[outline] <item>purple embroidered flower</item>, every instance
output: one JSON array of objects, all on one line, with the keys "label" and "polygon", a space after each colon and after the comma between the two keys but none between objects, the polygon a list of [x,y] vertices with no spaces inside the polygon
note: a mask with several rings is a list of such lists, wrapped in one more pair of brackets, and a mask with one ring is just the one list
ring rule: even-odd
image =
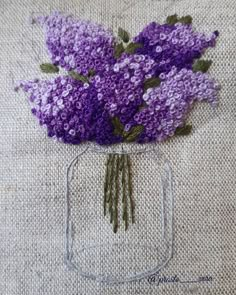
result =
[{"label": "purple embroidered flower", "polygon": [[124,54],[113,66],[107,67],[105,71],[94,77],[92,81],[97,92],[97,99],[104,103],[104,109],[109,113],[110,117],[118,116],[124,125],[137,111],[138,106],[142,103],[142,96],[144,91],[143,87],[145,79],[152,77],[154,71],[155,63],[150,57],[143,55],[129,55]]},{"label": "purple embroidered flower", "polygon": [[[154,22],[150,23],[133,41],[143,45],[131,43],[124,45],[120,43],[115,49],[116,40],[111,31],[106,29],[102,26],[89,21],[77,20],[70,16],[64,16],[59,13],[55,13],[49,16],[36,18],[38,22],[45,28],[47,47],[53,64],[43,63],[40,67],[43,72],[54,73],[59,71],[58,65],[70,72],[68,76],[64,76],[42,81],[36,80],[20,83],[20,87],[29,94],[33,113],[38,119],[40,124],[46,127],[49,136],[66,143],[78,144],[84,141],[95,141],[99,144],[111,144],[127,140],[141,142],[162,141],[173,135],[178,127],[183,126],[188,112],[195,101],[207,101],[213,105],[217,104],[217,93],[219,86],[205,73],[212,62],[201,60],[193,64],[204,52],[206,48],[215,46],[218,31],[213,32],[210,36],[194,31],[192,25],[177,23],[173,25],[166,24],[160,25]],[[114,50],[120,56],[118,60],[114,58]]]},{"label": "purple embroidered flower", "polygon": [[162,141],[173,135],[177,127],[183,126],[187,114],[192,105],[196,101],[206,101],[214,105],[217,103],[217,93],[219,87],[214,80],[209,77],[209,75],[199,72],[195,73],[191,70],[183,69],[178,72],[176,67],[172,67],[171,71],[167,74],[161,83],[160,87],[148,89],[142,98],[148,106],[134,116],[134,120],[136,124],[140,124],[145,127],[144,132],[140,138],[140,142],[146,142],[155,140]]},{"label": "purple embroidered flower", "polygon": [[177,69],[186,68],[191,68],[194,59],[199,58],[204,52],[206,48],[215,46],[216,40],[219,33],[216,31],[209,36],[202,33],[195,32],[192,27],[192,25],[187,25],[179,23],[174,25],[164,24],[162,25],[152,22],[144,28],[142,32],[137,35],[134,39],[135,42],[143,43],[143,47],[137,50],[137,53],[144,54],[148,54],[157,64],[156,75],[169,72],[172,66],[176,66]]},{"label": "purple embroidered flower", "polygon": [[56,138],[60,141],[67,143],[77,144],[87,140],[95,140],[101,144],[107,144],[114,143],[120,140],[120,138],[113,135],[113,128],[108,113],[104,111],[103,105],[98,102],[96,98],[97,94],[93,87],[88,87],[79,82],[68,76],[61,76],[54,79],[41,81],[37,80],[19,83],[21,88],[30,95],[29,99],[32,107],[32,112],[37,118],[40,124],[47,128],[48,136],[51,137]]},{"label": "purple embroidered flower", "polygon": [[114,63],[114,43],[115,39],[111,31],[106,29],[101,25],[85,20],[78,20],[70,16],[64,16],[59,13],[55,13],[49,16],[37,18],[38,22],[45,28],[46,39],[46,43],[51,60],[55,65],[59,65],[67,70],[76,70],[79,74],[87,75],[90,70],[95,70],[95,72],[100,72],[105,68],[106,64],[110,64]]}]

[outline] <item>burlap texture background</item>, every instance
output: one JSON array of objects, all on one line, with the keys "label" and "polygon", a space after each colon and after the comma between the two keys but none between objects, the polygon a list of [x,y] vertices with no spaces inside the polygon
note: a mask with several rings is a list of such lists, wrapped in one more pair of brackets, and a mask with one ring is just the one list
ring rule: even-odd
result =
[{"label": "burlap texture background", "polygon": [[[234,0],[178,0],[174,1],[142,0],[20,0],[0,0],[0,102],[0,277],[0,295],[76,294],[110,294],[236,294],[236,208],[235,203],[236,173],[236,128],[235,124],[236,104],[235,100],[236,86],[235,80],[236,34],[236,5]],[[54,10],[59,10],[102,23],[115,29],[120,26],[135,34],[147,23],[152,20],[163,21],[167,15],[175,13],[182,15],[189,14],[193,16],[195,26],[201,30],[209,32],[219,29],[220,35],[216,49],[209,50],[206,55],[213,59],[214,63],[210,71],[222,85],[219,108],[214,112],[207,104],[197,105],[191,117],[194,128],[192,135],[187,138],[174,139],[159,146],[172,164],[175,181],[175,238],[174,257],[161,274],[168,276],[178,275],[181,280],[185,281],[208,275],[213,277],[212,283],[174,284],[151,284],[146,280],[115,286],[100,285],[87,279],[82,279],[74,272],[67,271],[64,265],[65,187],[64,182],[66,165],[83,148],[56,143],[46,137],[45,133],[40,129],[31,114],[24,95],[14,93],[13,88],[14,80],[41,77],[38,65],[48,60],[44,47],[42,30],[38,27],[30,25],[28,21],[29,17],[39,14],[47,14]]]}]

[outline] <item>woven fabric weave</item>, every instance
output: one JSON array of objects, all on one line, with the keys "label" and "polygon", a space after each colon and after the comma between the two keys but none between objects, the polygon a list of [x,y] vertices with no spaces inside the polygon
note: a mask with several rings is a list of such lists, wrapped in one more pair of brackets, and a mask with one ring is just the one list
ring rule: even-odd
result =
[{"label": "woven fabric weave", "polygon": [[[235,182],[236,168],[236,105],[235,101],[236,85],[234,81],[236,48],[236,8],[234,0],[199,0],[195,1],[183,0],[66,0],[24,0],[20,1],[2,0],[0,10],[0,70],[1,74],[0,89],[0,196],[0,294],[8,295],[69,294],[102,294],[106,295],[125,294],[235,294],[236,290],[236,230]],[[46,15],[55,10],[59,10],[82,18],[100,22],[116,31],[119,26],[125,28],[133,35],[140,31],[150,21],[164,22],[166,16],[176,13],[180,15],[192,14],[195,26],[200,30],[209,33],[218,29],[220,33],[216,48],[208,51],[205,56],[214,60],[210,72],[222,86],[219,106],[215,111],[207,104],[196,105],[189,119],[193,125],[193,132],[190,136],[182,138],[174,138],[160,145],[161,150],[171,163],[174,174],[175,204],[174,213],[174,256],[168,265],[160,272],[160,276],[177,276],[183,281],[195,280],[203,276],[212,276],[212,282],[190,283],[151,283],[146,279],[121,285],[109,286],[82,278],[75,272],[68,271],[64,264],[65,236],[65,178],[66,168],[71,159],[84,149],[86,145],[76,146],[66,145],[52,141],[37,124],[31,113],[25,95],[13,92],[15,80],[47,77],[39,72],[39,64],[49,60],[44,46],[42,29],[30,23],[30,18],[40,15]]]}]

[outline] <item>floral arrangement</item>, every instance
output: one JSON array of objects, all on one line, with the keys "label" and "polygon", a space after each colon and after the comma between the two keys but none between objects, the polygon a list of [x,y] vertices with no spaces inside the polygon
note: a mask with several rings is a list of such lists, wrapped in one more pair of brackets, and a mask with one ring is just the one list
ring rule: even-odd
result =
[{"label": "floral arrangement", "polygon": [[[65,16],[56,12],[49,16],[38,18],[34,20],[45,28],[46,44],[51,62],[39,65],[43,73],[58,73],[60,68],[67,72],[50,79],[42,80],[20,81],[15,90],[21,88],[28,93],[33,113],[38,120],[40,125],[46,127],[48,136],[68,144],[79,144],[85,141],[94,141],[101,145],[128,142],[146,143],[151,142],[161,142],[174,135],[185,135],[191,133],[191,125],[185,123],[187,115],[196,101],[205,101],[213,105],[217,105],[218,84],[206,73],[212,62],[208,60],[199,59],[208,47],[214,47],[219,34],[217,30],[208,36],[193,29],[191,16],[179,17],[175,15],[169,16],[164,24],[152,22],[145,27],[138,35],[131,39],[128,31],[118,28],[118,37],[114,36],[111,30],[105,28],[101,25],[85,20],[78,20],[71,16]],[[116,192],[112,193],[112,183],[116,181],[120,171],[124,171],[124,182],[127,176],[128,195],[130,196],[132,221],[133,217],[134,204],[131,197],[132,192],[131,185],[130,161],[128,156],[110,155],[107,162],[106,178],[104,184],[104,214],[108,202],[111,215],[111,222],[114,221],[114,232],[117,228],[117,208],[112,209],[115,202]],[[123,219],[127,222],[124,209]]]}]

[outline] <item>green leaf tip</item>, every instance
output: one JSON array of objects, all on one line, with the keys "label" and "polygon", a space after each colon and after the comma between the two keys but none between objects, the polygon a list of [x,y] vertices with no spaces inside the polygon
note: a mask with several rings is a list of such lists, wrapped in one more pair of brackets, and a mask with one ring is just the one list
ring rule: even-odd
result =
[{"label": "green leaf tip", "polygon": [[129,33],[120,27],[118,29],[118,35],[121,39],[123,42],[128,43],[130,39],[129,34]]},{"label": "green leaf tip", "polygon": [[161,82],[160,78],[156,77],[154,77],[152,78],[146,79],[144,82],[144,90],[147,90],[149,88],[157,87],[159,86]]},{"label": "green leaf tip", "polygon": [[178,18],[177,14],[173,14],[175,15],[171,15],[166,18],[166,23],[170,25],[173,25],[177,23],[178,22]]},{"label": "green leaf tip", "polygon": [[130,42],[126,48],[125,47],[125,52],[129,54],[133,54],[137,51],[136,50],[143,47],[143,44],[139,43],[137,43],[131,42],[131,44]]},{"label": "green leaf tip", "polygon": [[40,68],[43,73],[57,73],[59,72],[59,68],[55,65],[50,63],[44,63],[40,65]]},{"label": "green leaf tip", "polygon": [[88,73],[88,77],[92,77],[95,76],[96,72],[94,69],[90,69]]},{"label": "green leaf tip", "polygon": [[133,126],[130,131],[125,131],[124,128],[125,128],[123,124],[122,124],[120,120],[117,116],[112,118],[112,123],[114,127],[114,134],[118,136],[121,136],[125,142],[131,142],[135,141],[138,137],[143,131],[144,130],[144,126],[140,125]]},{"label": "green leaf tip", "polygon": [[205,73],[207,72],[210,67],[212,63],[212,61],[210,60],[196,60],[194,64],[193,65],[193,71],[196,72],[200,72],[198,71]]},{"label": "green leaf tip", "polygon": [[112,123],[114,127],[114,134],[120,136],[118,135],[122,136],[124,131],[124,126],[120,121],[120,120],[117,116],[112,118]]},{"label": "green leaf tip", "polygon": [[185,16],[184,16],[180,18],[179,18],[178,22],[182,23],[183,24],[191,24],[192,22],[192,17],[189,15]]},{"label": "green leaf tip", "polygon": [[187,124],[181,127],[177,127],[175,131],[175,135],[185,136],[190,134],[192,130],[192,126],[191,124]]},{"label": "green leaf tip", "polygon": [[124,136],[125,142],[132,142],[134,141],[140,136],[144,129],[144,126],[140,125],[135,125],[137,126],[133,126],[130,131],[126,132]]},{"label": "green leaf tip", "polygon": [[167,17],[166,22],[167,24],[172,25],[173,25],[179,22],[183,24],[191,24],[192,22],[192,17],[189,15],[184,16],[179,18],[177,14],[173,14],[175,15],[171,15]]},{"label": "green leaf tip", "polygon": [[120,57],[125,50],[123,44],[124,43],[119,43],[115,46],[114,55],[116,59]]},{"label": "green leaf tip", "polygon": [[74,79],[80,81],[84,83],[89,83],[89,81],[87,77],[79,74],[74,71],[69,71],[68,74]]}]

